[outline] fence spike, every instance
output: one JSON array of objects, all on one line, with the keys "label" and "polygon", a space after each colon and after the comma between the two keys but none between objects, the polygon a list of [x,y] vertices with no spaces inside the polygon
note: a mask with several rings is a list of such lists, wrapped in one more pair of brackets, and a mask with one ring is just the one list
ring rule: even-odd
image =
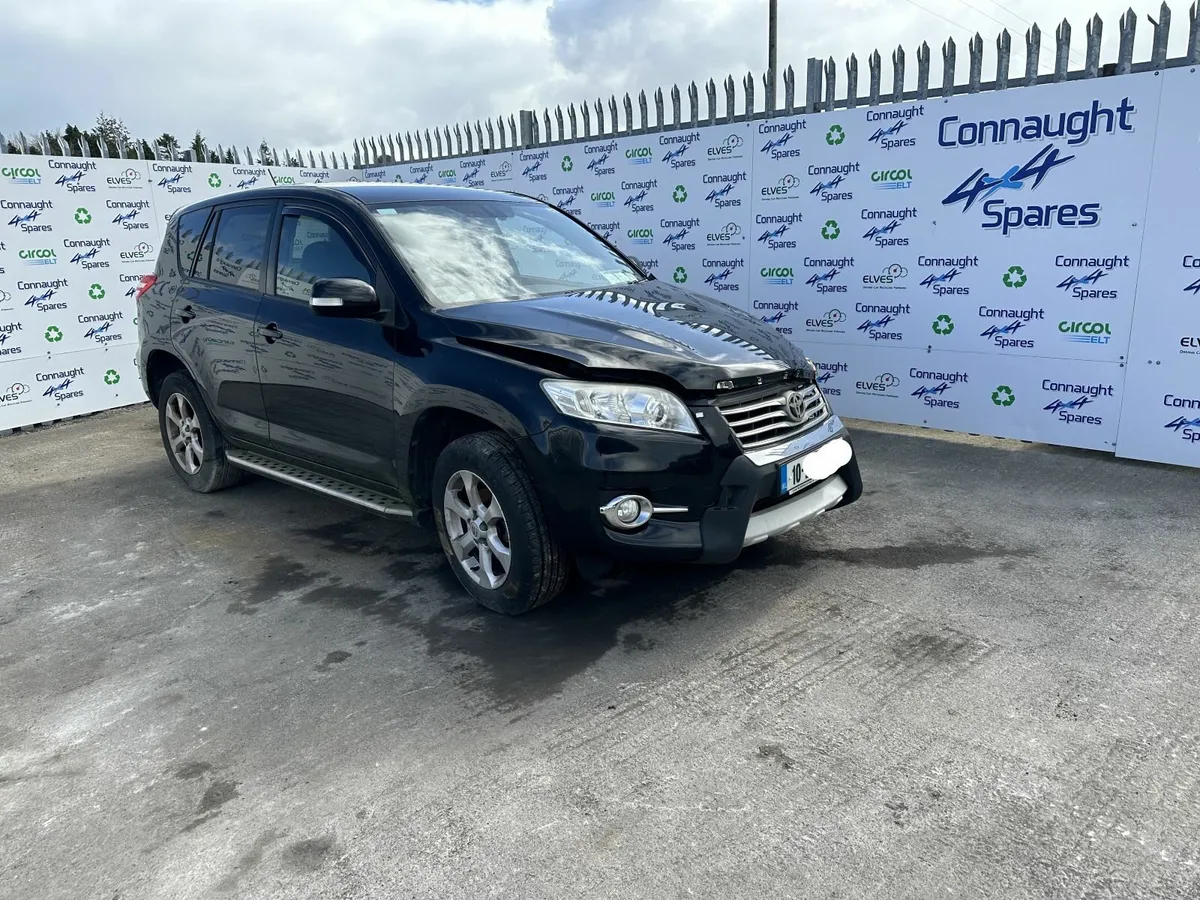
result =
[{"label": "fence spike", "polygon": [[793,68],[790,64],[782,73],[782,79],[784,87],[784,103],[783,114],[786,116],[793,116],[795,107],[795,73]]},{"label": "fence spike", "polygon": [[475,130],[476,144],[479,153],[484,153],[487,149],[484,142],[482,123],[477,118],[475,125]]},{"label": "fence spike", "polygon": [[639,112],[639,133],[645,133],[649,128],[649,101],[644,89],[639,92],[638,100]]},{"label": "fence spike", "polygon": [[677,129],[681,126],[682,120],[682,100],[680,91],[678,85],[673,83],[669,93],[671,104],[671,121],[668,127]]},{"label": "fence spike", "polygon": [[869,95],[868,104],[871,106],[878,106],[881,87],[881,58],[877,49],[872,52],[868,58],[869,74]]},{"label": "fence spike", "polygon": [[827,111],[831,111],[835,109],[836,92],[836,76],[837,68],[834,58],[831,56],[824,61],[823,66],[824,70],[823,74],[825,86],[825,104],[823,108]]},{"label": "fence spike", "polygon": [[627,91],[623,97],[622,103],[625,115],[625,129],[627,133],[633,133],[635,129],[633,113],[633,103],[630,95]]},{"label": "fence spike", "polygon": [[696,83],[693,79],[688,88],[689,110],[689,123],[692,128],[696,128],[699,123],[699,91]]},{"label": "fence spike", "polygon": [[1132,63],[1137,17],[1133,10],[1129,8],[1122,17],[1119,23],[1120,37],[1117,66],[1116,70],[1117,74],[1129,74],[1132,69]]},{"label": "fence spike", "polygon": [[752,73],[748,72],[743,80],[744,96],[745,103],[744,112],[744,120],[748,121],[753,118],[755,106],[755,80]]},{"label": "fence spike", "polygon": [[570,127],[570,139],[575,141],[578,137],[578,126],[576,109],[574,103],[569,103],[567,109],[567,117]]},{"label": "fence spike", "polygon": [[508,123],[510,133],[511,145],[514,149],[518,146],[518,134],[517,121],[515,115],[509,114]]},{"label": "fence spike", "polygon": [[345,153],[343,151],[342,156],[343,168],[347,169],[351,168],[348,163]]},{"label": "fence spike", "polygon": [[769,70],[764,72],[762,77],[764,88],[764,115],[769,118],[775,115],[776,109],[776,92],[772,83],[772,74]]},{"label": "fence spike", "polygon": [[484,122],[487,135],[487,142],[489,150],[496,151],[498,147],[496,142],[494,125],[489,116]]},{"label": "fence spike", "polygon": [[249,146],[246,147],[247,155],[247,165],[255,165],[255,158]]},{"label": "fence spike", "polygon": [[1086,24],[1085,28],[1087,39],[1085,67],[1085,77],[1090,78],[1098,77],[1103,25],[1100,15],[1096,14]]},{"label": "fence spike", "polygon": [[555,116],[557,126],[559,142],[565,142],[567,139],[564,121],[564,113],[561,105],[556,105]]},{"label": "fence spike", "polygon": [[594,106],[597,116],[597,135],[603,135],[605,131],[605,114],[603,100],[599,97],[595,102]]},{"label": "fence spike", "polygon": [[1011,35],[1006,27],[997,38],[996,44],[997,48],[997,61],[996,90],[1006,89],[1008,85],[1011,57]]},{"label": "fence spike", "polygon": [[[452,135],[449,126],[443,126],[443,130],[445,138],[445,157],[449,157],[455,155],[455,152],[452,148]],[[461,146],[457,152],[461,153]]]},{"label": "fence spike", "polygon": [[594,136],[591,130],[591,117],[590,108],[588,102],[584,101],[580,105],[582,115],[583,127],[584,139]]},{"label": "fence spike", "polygon": [[309,163],[309,168],[313,169],[317,169],[316,159],[313,151],[308,151]]},{"label": "fence spike", "polygon": [[893,52],[892,56],[893,68],[893,102],[898,103],[902,102],[904,98],[905,66],[905,52],[901,44]]},{"label": "fence spike", "polygon": [[726,106],[726,114],[723,121],[728,122],[733,122],[735,118],[736,92],[736,83],[731,74],[726,77],[724,83]]},{"label": "fence spike", "polygon": [[504,120],[502,116],[498,116],[496,120],[496,126],[498,130],[499,138],[499,146],[503,151],[511,147],[515,149],[515,145],[508,142],[505,124]]},{"label": "fence spike", "polygon": [[1071,31],[1071,26],[1068,20],[1064,18],[1056,29],[1056,56],[1054,78],[1054,82],[1061,82],[1066,80],[1068,72]]},{"label": "fence spike", "polygon": [[612,124],[612,132],[615,136],[618,133],[619,125],[618,102],[615,95],[610,95],[610,99],[608,104],[610,115],[610,120]]},{"label": "fence spike", "polygon": [[[0,152],[7,153],[8,142],[4,137],[3,133],[0,133]],[[88,155],[85,153],[81,155]],[[84,143],[86,146],[86,140]]]},{"label": "fence spike", "polygon": [[319,155],[320,165],[320,169],[325,169],[329,168],[327,161],[325,151],[321,150]]},{"label": "fence spike", "polygon": [[1200,64],[1200,3],[1194,1],[1189,10],[1189,33],[1186,54],[1186,61],[1191,64]]},{"label": "fence spike", "polygon": [[[286,160],[281,162],[281,160],[277,150],[273,148],[271,151],[273,163],[278,166],[286,165]],[[176,147],[172,146],[172,155],[174,159],[178,152]]]},{"label": "fence spike", "polygon": [[979,92],[982,81],[983,49],[983,41],[981,35],[977,32],[969,42],[968,46],[969,52],[969,66],[968,93],[974,93]]},{"label": "fence spike", "polygon": [[956,61],[956,46],[954,39],[950,36],[943,45],[943,82],[942,91],[943,97],[951,97],[954,93],[954,88]]},{"label": "fence spike", "polygon": [[1041,30],[1035,22],[1026,32],[1026,72],[1024,81],[1027,86],[1036,85],[1040,61]]},{"label": "fence spike", "polygon": [[[234,165],[240,165],[241,163],[240,154],[236,146],[232,146],[229,152],[232,156]],[[248,164],[253,164],[253,159],[248,160]]]},{"label": "fence spike", "polygon": [[550,144],[554,142],[553,136],[552,125],[549,109],[545,107],[543,114],[543,118],[545,129],[545,141],[542,143]]},{"label": "fence spike", "polygon": [[540,128],[537,117],[536,111],[524,111],[522,119],[523,126],[526,121],[529,127],[528,134],[523,136],[522,143],[526,146],[536,146],[541,143]]},{"label": "fence spike", "polygon": [[848,59],[846,64],[847,70],[847,109],[857,108],[858,61],[855,54],[852,53]]},{"label": "fence spike", "polygon": [[820,109],[822,92],[822,63],[818,58],[809,57],[806,61],[806,95],[804,109],[805,113],[814,113]]},{"label": "fence spike", "polygon": [[[460,125],[457,122],[454,127],[455,148],[455,154],[460,156],[464,154],[464,149],[462,133]],[[447,149],[449,149],[449,132],[447,135]]]},{"label": "fence spike", "polygon": [[373,165],[379,160],[379,151],[376,144],[376,140],[374,136],[371,136],[367,142],[370,152],[367,163]]},{"label": "fence spike", "polygon": [[918,73],[917,78],[917,98],[923,100],[928,97],[930,75],[931,69],[931,50],[927,42],[923,41],[917,52]]},{"label": "fence spike", "polygon": [[717,100],[716,83],[711,77],[705,85],[708,112],[707,119],[709,124],[715,124],[717,117]]}]

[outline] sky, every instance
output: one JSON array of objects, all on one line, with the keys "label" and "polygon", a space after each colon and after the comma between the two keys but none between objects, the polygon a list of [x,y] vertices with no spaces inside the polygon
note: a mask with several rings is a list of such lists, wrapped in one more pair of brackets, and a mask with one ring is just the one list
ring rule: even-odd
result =
[{"label": "sky", "polygon": [[[152,138],[169,131],[186,147],[198,128],[211,145],[257,146],[263,140],[277,149],[348,150],[355,137],[394,133],[598,98],[681,84],[762,72],[766,66],[768,0],[160,0],[1,0],[0,58],[24,79],[0,93],[0,134],[92,126],[99,111],[121,117],[135,136]],[[1053,66],[1055,25],[1065,17],[1073,23],[1072,68],[1083,66],[1086,19],[1098,12],[1104,21],[1102,62],[1116,60],[1120,7],[1087,0],[830,0],[820,3],[780,0],[779,61],[797,69],[797,96],[802,99],[806,58],[832,56],[839,63],[839,88],[845,90],[844,60],[853,51],[859,58],[860,93],[867,89],[867,55],[878,48],[884,60],[884,89],[891,87],[891,51],[901,43],[907,50],[909,87],[914,86],[917,46],[925,39],[934,51],[932,83],[941,84],[941,43],[952,35],[958,44],[958,79],[967,77],[967,40],[978,30],[985,42],[985,81],[995,73],[995,36],[1006,25],[1014,36],[1013,73],[1024,72],[1024,31],[1036,19],[1043,30],[1042,72]],[[1148,58],[1152,27],[1144,15],[1158,10],[1147,5],[1139,10],[1135,59]],[[1170,56],[1180,55],[1186,38],[1187,10],[1182,1],[1174,11]]]}]

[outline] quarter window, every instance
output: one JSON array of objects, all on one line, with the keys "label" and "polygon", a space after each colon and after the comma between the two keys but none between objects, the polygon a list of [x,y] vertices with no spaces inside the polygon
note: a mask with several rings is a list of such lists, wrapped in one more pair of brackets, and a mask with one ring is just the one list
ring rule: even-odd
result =
[{"label": "quarter window", "polygon": [[186,276],[190,274],[196,257],[201,237],[210,212],[209,208],[203,208],[186,214],[180,217],[178,225],[178,259],[179,271]]}]

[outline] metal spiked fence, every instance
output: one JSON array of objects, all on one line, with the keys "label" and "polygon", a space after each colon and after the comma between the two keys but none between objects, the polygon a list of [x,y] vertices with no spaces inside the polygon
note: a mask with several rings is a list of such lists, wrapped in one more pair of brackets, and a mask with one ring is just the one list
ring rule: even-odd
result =
[{"label": "metal spiked fence", "polygon": [[[1187,43],[1184,56],[1168,59],[1167,48],[1172,12],[1164,1],[1157,19],[1146,16],[1154,30],[1149,60],[1133,61],[1137,16],[1131,8],[1119,18],[1119,48],[1116,62],[1100,65],[1103,22],[1097,14],[1086,23],[1086,46],[1082,65],[1072,69],[1072,25],[1065,19],[1055,28],[1053,72],[1039,75],[1043,33],[1035,22],[1025,33],[1024,72],[1012,72],[1012,36],[1006,28],[996,38],[996,71],[994,80],[983,82],[984,40],[978,32],[967,42],[968,64],[964,82],[957,67],[958,46],[952,37],[942,45],[941,84],[931,84],[932,52],[924,41],[916,51],[916,88],[905,91],[906,54],[902,45],[893,50],[891,91],[883,89],[883,61],[877,49],[867,58],[868,80],[866,95],[860,92],[858,58],[852,54],[845,62],[845,88],[839,91],[837,62],[833,59],[808,58],[803,98],[798,101],[796,74],[790,65],[783,73],[783,105],[777,107],[775,73],[762,74],[763,100],[756,98],[757,79],[749,72],[739,82],[728,74],[720,86],[711,78],[702,88],[693,81],[687,86],[688,114],[683,115],[683,93],[676,83],[669,90],[671,117],[665,115],[666,99],[661,87],[653,91],[654,122],[649,121],[650,100],[642,89],[635,100],[627,92],[619,102],[615,95],[555,109],[532,110],[464,124],[355,139],[353,155],[354,166],[431,160],[566,143],[582,139],[657,132],[715,124],[924,99],[1200,64],[1200,19],[1197,2],[1190,6]],[[701,112],[701,90],[706,98],[705,112]],[[724,112],[720,112],[718,101],[723,94]]]}]

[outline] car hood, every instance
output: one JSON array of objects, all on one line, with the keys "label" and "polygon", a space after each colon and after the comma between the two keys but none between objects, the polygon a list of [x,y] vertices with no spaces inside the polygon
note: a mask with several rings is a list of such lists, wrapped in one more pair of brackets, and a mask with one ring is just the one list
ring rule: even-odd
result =
[{"label": "car hood", "polygon": [[802,351],[760,319],[709,297],[655,280],[636,284],[566,293],[524,300],[476,304],[437,311],[457,338],[480,342],[490,342],[551,355],[594,370],[609,370],[614,372],[649,371],[669,378],[691,391],[713,391],[718,381],[735,381],[738,385],[782,378],[788,372],[806,368]]}]

